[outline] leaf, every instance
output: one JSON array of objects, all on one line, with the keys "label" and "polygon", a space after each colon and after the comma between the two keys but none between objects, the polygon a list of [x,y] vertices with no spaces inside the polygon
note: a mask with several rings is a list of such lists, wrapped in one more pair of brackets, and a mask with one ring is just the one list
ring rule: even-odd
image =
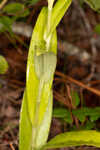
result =
[{"label": "leaf", "polygon": [[[86,130],[92,130],[92,129],[96,129],[96,122],[91,122],[90,120],[87,120],[86,122],[84,122],[84,125],[82,124],[79,127],[79,129],[84,131],[85,130],[86,131]],[[75,128],[72,127],[72,128],[70,129],[70,131],[77,131],[78,130],[77,127],[75,126]],[[74,130],[73,130],[74,129]]]},{"label": "leaf", "polygon": [[99,34],[100,34],[100,24],[97,24],[94,29],[95,32]]},{"label": "leaf", "polygon": [[16,3],[11,3],[7,5],[3,8],[3,12],[14,15],[15,19],[16,20],[21,17],[25,17],[29,15],[30,11],[27,7],[26,9],[25,6],[23,4],[15,2]]},{"label": "leaf", "polygon": [[99,119],[100,117],[100,107],[93,108],[83,107],[84,108],[73,110],[72,111],[73,115],[74,115],[82,122],[84,122],[86,117],[89,117],[91,121],[95,121]]},{"label": "leaf", "polygon": [[84,2],[84,0],[79,0],[80,6],[82,6]]},{"label": "leaf", "polygon": [[97,108],[90,108],[90,115],[89,113],[90,119],[92,122],[98,120],[100,117],[100,107],[95,107]]},{"label": "leaf", "polygon": [[[57,60],[56,61],[57,49],[57,43],[56,26],[55,26],[50,34],[51,39],[49,44],[49,51],[47,48],[47,42],[45,38],[44,40],[44,36],[47,26],[48,10],[47,8],[43,8],[39,16],[34,29],[29,50],[27,66],[26,85],[26,92],[25,90],[26,95],[23,101],[21,117],[20,128],[20,142],[19,149],[22,150],[26,150],[41,149],[44,144],[46,143],[49,132],[52,110],[52,102],[53,98],[52,93],[52,86],[53,78]],[[27,135],[29,139],[26,138]],[[25,109],[28,109],[24,111],[24,109]],[[27,121],[29,122],[31,123],[27,123]],[[23,103],[27,102],[26,103],[26,104]],[[24,125],[27,124],[27,126]],[[27,104],[26,108],[25,107]],[[28,125],[31,124],[30,126]],[[24,146],[27,145],[26,147]]]},{"label": "leaf", "polygon": [[96,122],[92,122],[88,120],[84,126],[83,127],[84,130],[90,130],[94,128],[96,124],[94,123]]},{"label": "leaf", "polygon": [[5,16],[1,16],[0,19],[0,25],[1,27],[0,32],[2,32],[6,31],[10,32],[11,36],[12,35],[12,31],[11,26],[13,22],[13,21],[14,20],[9,17]]},{"label": "leaf", "polygon": [[[40,70],[40,69],[35,67],[36,65],[36,61],[36,60],[38,61],[37,63],[39,63],[41,64],[38,59],[36,58],[40,56],[37,56],[38,51],[37,53],[36,45],[40,44],[40,41],[43,41],[43,36],[46,16],[47,14],[47,10],[45,7],[40,14],[40,15],[37,21],[36,25],[34,29],[29,52],[27,68],[27,79],[26,83],[27,89],[27,93],[29,102],[28,103],[30,112],[30,117],[32,122],[34,121],[35,105],[37,98],[38,92],[41,92],[42,87],[43,89],[42,93],[45,93],[42,96],[43,100],[41,101],[45,101],[45,106],[46,104],[47,106],[47,100],[46,102],[45,99],[48,100],[51,89],[52,82],[53,78],[53,74],[52,72],[51,78],[51,80],[50,78],[47,84],[46,82],[44,87],[43,82],[44,82],[43,80],[44,76],[43,78],[41,74],[41,79],[42,78],[40,82],[40,78],[37,74],[38,70]],[[56,48],[57,50],[57,45],[53,45],[55,46],[52,45],[58,42],[53,42],[57,40],[55,32],[51,43],[52,47],[51,52],[55,52]],[[44,65],[43,67],[41,66],[44,71],[42,72],[48,73],[48,71],[46,71]],[[48,66],[50,62],[50,58],[49,58],[46,63]],[[34,101],[33,102],[29,100],[33,97],[34,97]],[[56,59],[54,64],[53,62],[53,66],[55,69]],[[46,106],[44,107],[44,111],[45,113]],[[42,55],[41,53],[41,57],[44,57],[43,53]],[[49,65],[47,68],[49,69]],[[48,56],[51,57],[50,55]],[[53,55],[55,55],[54,53]],[[43,68],[44,66],[44,70]],[[34,94],[33,92],[34,90]],[[48,77],[48,74],[47,75]],[[42,110],[43,112],[43,109]]]},{"label": "leaf", "polygon": [[27,4],[28,3],[30,5],[34,5],[40,0],[28,0]]},{"label": "leaf", "polygon": [[6,60],[3,56],[0,55],[0,74],[5,74],[7,72],[8,68],[8,64]]},{"label": "leaf", "polygon": [[[46,15],[47,9],[42,9],[42,10],[39,16],[34,29],[31,42],[29,52],[27,66],[27,78],[26,82],[28,99],[28,106],[29,108],[27,109],[30,109],[30,112],[29,112],[32,123],[34,121],[35,109],[36,105],[35,105],[38,93],[39,85],[39,78],[37,77],[37,73],[36,75],[34,64],[35,66],[35,62],[34,62],[36,58],[33,57],[36,57],[34,53],[37,53],[37,47],[40,47],[38,46],[41,40],[42,42],[43,40],[44,27],[43,29],[44,25],[45,27]],[[32,99],[33,96],[34,100],[32,103],[32,100],[29,99]],[[41,46],[40,49],[41,51]]]},{"label": "leaf", "polygon": [[49,141],[44,147],[45,149],[58,148],[69,147],[74,146],[89,145],[93,146],[100,147],[100,132],[98,132],[94,130],[95,131],[91,130],[87,130],[89,131],[77,131],[69,132],[58,135]]},{"label": "leaf", "polygon": [[78,93],[74,91],[71,92],[72,102],[75,107],[77,107],[79,105],[80,101],[80,99]]},{"label": "leaf", "polygon": [[71,117],[71,114],[67,114],[67,117],[65,118],[64,119],[65,122],[71,124],[72,124],[73,121]]},{"label": "leaf", "polygon": [[[90,120],[92,125],[92,121],[93,122],[99,119],[100,117],[100,107],[93,108],[83,107],[84,108],[79,108],[72,110],[72,114],[77,117],[80,121],[80,122],[84,122],[87,116]],[[72,123],[72,121],[71,114],[69,110],[64,108],[55,108],[53,112],[53,116],[56,117],[64,119],[67,123]]]},{"label": "leaf", "polygon": [[34,41],[33,45],[34,43],[33,47],[35,48],[36,54],[37,55],[39,55],[45,53],[46,49],[46,43],[43,37],[44,33],[44,30],[46,27],[47,14],[46,16],[47,12],[47,9],[43,9],[41,14],[40,15],[39,19],[37,20],[36,25],[34,31],[34,37],[31,39]]},{"label": "leaf", "polygon": [[[20,123],[19,136],[20,137],[19,144],[19,149],[21,150],[25,149],[23,150],[32,150],[30,149],[36,145],[33,144],[35,144],[40,147],[40,145],[42,145],[46,140],[48,136],[48,134],[47,134],[50,127],[51,118],[52,110],[52,98],[51,96],[51,100],[49,100],[47,109],[45,113],[44,118],[42,122],[41,127],[38,128],[38,134],[33,132],[35,131],[30,119],[29,114],[27,100],[27,94],[25,89],[22,105],[20,116],[21,115]],[[36,143],[34,143],[34,135],[36,134],[38,135],[36,135],[37,137]]]},{"label": "leaf", "polygon": [[64,15],[66,11],[69,7],[72,1],[73,0],[65,0],[61,1],[63,0],[58,0],[55,5],[53,9],[52,15],[51,18],[51,27],[50,31],[47,36],[48,38],[52,32],[53,33],[60,21]]},{"label": "leaf", "polygon": [[10,13],[11,14],[15,14],[23,11],[24,9],[24,5],[20,3],[14,2],[16,3],[10,3],[3,8],[3,12]]},{"label": "leaf", "polygon": [[78,109],[72,110],[72,114],[77,117],[80,121],[80,122],[84,122],[86,117],[86,113],[84,112],[88,109],[82,108],[80,109]]},{"label": "leaf", "polygon": [[[32,36],[29,52],[27,66],[26,88],[27,99],[26,97],[27,108],[22,107],[22,112],[21,116],[20,131],[20,150],[26,150],[37,149],[41,147],[41,146],[45,144],[48,136],[50,126],[52,110],[52,84],[54,73],[54,72],[56,65],[56,58],[57,42],[56,31],[52,34],[51,47],[50,51],[48,52],[44,51],[45,43],[44,43],[43,47],[42,47],[40,45],[44,39],[44,28],[46,23],[47,15],[47,8],[43,8],[39,16],[34,29]],[[29,121],[31,125],[27,131],[27,126],[24,126],[26,124],[25,122],[25,118]],[[24,109],[27,109],[28,115],[24,115]],[[23,137],[25,137],[26,136],[29,135],[29,139]],[[25,147],[25,142],[28,146]],[[37,48],[40,48],[39,52]],[[52,63],[50,63],[50,60],[52,60]],[[41,51],[42,48],[43,48],[43,51]],[[32,132],[32,135],[29,134]],[[31,142],[30,144],[29,142],[30,140]],[[24,138],[24,143],[23,141]],[[24,125],[23,124],[24,121]],[[28,143],[27,142],[28,139]]]},{"label": "leaf", "polygon": [[19,144],[19,149],[22,150],[23,150],[23,148],[26,150],[30,150],[31,149],[31,145],[32,133],[32,126],[29,116],[28,108],[27,103],[27,94],[25,90],[24,95],[24,97],[23,98],[21,111],[20,116],[21,114],[20,120],[19,139],[20,137]]},{"label": "leaf", "polygon": [[26,17],[30,14],[30,10],[28,8],[26,9],[22,12],[17,15],[19,19],[21,17]]},{"label": "leaf", "polygon": [[68,112],[69,112],[67,109],[63,108],[54,108],[53,113],[53,117],[61,118],[65,118],[66,117]]},{"label": "leaf", "polygon": [[85,0],[85,1],[90,7],[96,11],[100,12],[100,0]]},{"label": "leaf", "polygon": [[64,108],[55,108],[53,112],[53,117],[57,118],[61,118],[68,123],[71,124],[73,120],[72,119],[71,114],[69,110]]}]

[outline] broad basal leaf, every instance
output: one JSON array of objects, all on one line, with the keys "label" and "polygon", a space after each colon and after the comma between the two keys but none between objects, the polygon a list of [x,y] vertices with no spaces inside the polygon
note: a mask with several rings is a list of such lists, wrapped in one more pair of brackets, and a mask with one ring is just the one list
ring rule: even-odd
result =
[{"label": "broad basal leaf", "polygon": [[[67,9],[71,0],[62,0],[64,1],[59,0],[58,1],[54,8],[53,7],[52,19],[50,22],[51,31],[50,33],[49,50],[47,47],[47,41],[44,37],[48,25],[47,22],[48,14],[48,10],[47,8],[43,8],[39,16],[34,29],[29,50],[27,66],[26,85],[26,90],[25,90],[23,102],[22,107],[21,117],[20,128],[20,144],[19,149],[22,150],[32,150],[41,149],[44,144],[46,143],[49,131],[51,119],[52,109],[52,99],[53,101],[52,94],[52,86],[53,78],[57,60],[56,61],[57,48],[57,44],[56,27],[64,14],[66,9]],[[58,16],[58,18],[55,23],[55,19],[57,18]],[[56,11],[57,8],[57,13]]]},{"label": "broad basal leaf", "polygon": [[100,132],[98,132],[94,130],[95,131],[91,130],[87,130],[89,131],[79,131],[69,132],[58,135],[49,141],[44,147],[46,149],[66,147],[76,146],[85,145],[100,147]]},{"label": "broad basal leaf", "polygon": [[19,149],[21,150],[25,149],[26,150],[31,150],[31,145],[32,145],[31,141],[32,143],[32,124],[30,120],[28,109],[27,100],[27,94],[25,90],[22,104],[21,112],[20,115],[21,115],[20,120],[20,126],[19,139],[20,137],[19,144]]},{"label": "broad basal leaf", "polygon": [[[57,43],[56,30],[52,35],[52,39],[50,43],[51,44],[51,48],[49,52],[46,52],[45,45],[44,36],[44,29],[46,25],[47,13],[47,8],[43,8],[40,14],[34,29],[30,46],[28,58],[27,69],[26,87],[26,91],[25,92],[27,96],[23,100],[23,104],[21,116],[20,131],[20,150],[31,150],[39,148],[44,145],[46,141],[48,136],[51,119],[52,109],[52,85],[53,77],[56,65],[56,57]],[[24,143],[28,143],[27,144],[26,148]],[[28,106],[26,108],[25,104],[26,105]],[[23,125],[27,124],[27,126]],[[28,136],[28,140],[26,136]],[[26,113],[27,110],[27,115]]]},{"label": "broad basal leaf", "polygon": [[21,113],[20,126],[20,130],[19,139],[20,137],[19,144],[19,149],[21,150],[25,149],[23,150],[33,150],[34,147],[40,147],[45,144],[45,143],[47,139],[50,126],[52,111],[52,94],[51,92],[50,98],[48,102],[48,105],[42,122],[40,126],[38,126],[37,130],[36,127],[33,125],[32,125],[29,115],[29,113],[27,99],[27,94],[25,90],[22,104]]}]

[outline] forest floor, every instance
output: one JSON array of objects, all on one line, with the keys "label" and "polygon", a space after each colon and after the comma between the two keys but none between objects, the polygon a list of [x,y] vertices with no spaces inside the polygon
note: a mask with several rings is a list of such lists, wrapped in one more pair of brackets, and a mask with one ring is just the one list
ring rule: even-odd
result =
[{"label": "forest floor", "polygon": [[[100,23],[100,14],[94,11],[85,4],[84,4],[82,9],[76,1],[72,3],[72,4],[68,11],[63,18],[61,22],[57,28],[58,40],[58,60],[55,75],[53,87],[54,95],[54,108],[59,108],[63,107],[67,109],[76,109],[72,103],[71,98],[71,91],[77,92],[80,98],[80,103],[78,108],[83,107],[83,102],[86,107],[94,108],[96,107],[100,107],[100,35],[95,33],[94,30],[95,26]],[[0,75],[0,150],[18,150],[18,136],[20,111],[24,88],[25,90],[26,66],[27,60],[28,48],[23,47],[23,45],[17,41],[16,42],[17,47],[14,47],[11,41],[4,34],[0,34],[0,53],[5,57],[9,64],[9,69],[5,75]],[[52,122],[49,138],[53,137],[58,134],[62,132],[69,131],[73,125],[77,128],[74,129],[79,130],[80,126],[84,126],[77,118],[73,118],[73,123],[69,124],[65,122],[58,118],[53,117]],[[45,1],[41,1],[36,4],[32,10],[31,14],[27,20],[26,24],[31,24],[32,22],[32,27],[34,27],[37,17],[41,9],[45,5]],[[85,147],[69,148],[63,148],[63,150],[67,150],[70,149],[75,150],[75,149],[79,150],[84,149],[98,149],[94,147],[89,147],[83,146]],[[21,35],[16,35],[24,42],[29,45],[31,39]],[[100,130],[100,118],[94,122],[95,124],[92,129],[96,129]]]}]

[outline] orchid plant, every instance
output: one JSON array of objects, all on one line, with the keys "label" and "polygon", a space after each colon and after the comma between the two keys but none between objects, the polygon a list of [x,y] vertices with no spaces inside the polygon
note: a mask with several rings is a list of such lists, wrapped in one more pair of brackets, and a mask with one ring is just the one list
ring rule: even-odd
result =
[{"label": "orchid plant", "polygon": [[54,6],[54,0],[48,0],[48,7],[43,7],[38,18],[35,26],[33,32],[30,46],[29,51],[27,63],[26,85],[26,88],[24,92],[24,93],[21,111],[20,123],[19,140],[19,150],[36,150],[54,148],[64,147],[68,146],[87,145],[91,145],[95,146],[100,147],[100,133],[99,133],[95,131],[86,131],[70,132],[59,135],[47,142],[50,127],[52,116],[52,108],[53,100],[52,87],[53,79],[57,61],[57,41],[56,28],[66,11],[69,7],[72,1],[73,0],[57,0]]}]

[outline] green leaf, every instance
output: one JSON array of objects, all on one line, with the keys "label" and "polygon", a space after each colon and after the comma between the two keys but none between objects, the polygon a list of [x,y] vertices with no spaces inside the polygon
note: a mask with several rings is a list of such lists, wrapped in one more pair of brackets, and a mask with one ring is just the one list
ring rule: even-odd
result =
[{"label": "green leaf", "polygon": [[5,16],[1,16],[0,19],[0,25],[1,27],[0,32],[2,32],[6,31],[10,32],[11,35],[12,33],[12,31],[11,26],[14,20],[9,17]]},{"label": "green leaf", "polygon": [[34,31],[34,37],[31,39],[35,42],[32,44],[35,44],[31,47],[34,47],[36,52],[36,56],[37,55],[43,54],[46,50],[46,43],[43,37],[44,33],[44,29],[46,28],[47,14],[46,16],[47,12],[47,9],[43,9],[41,14],[40,15],[39,19],[37,20],[36,25]]},{"label": "green leaf", "polygon": [[86,113],[84,112],[88,109],[82,108],[80,109],[78,109],[72,110],[72,114],[77,117],[80,121],[80,122],[84,122],[86,117]]},{"label": "green leaf", "polygon": [[40,0],[28,0],[26,3],[30,5],[34,5]]},{"label": "green leaf", "polygon": [[84,2],[84,0],[79,0],[80,6],[82,6]]},{"label": "green leaf", "polygon": [[17,15],[19,19],[21,17],[26,17],[30,14],[30,10],[28,8],[26,9],[21,13]]},{"label": "green leaf", "polygon": [[23,148],[26,150],[30,150],[31,149],[31,145],[32,133],[32,126],[29,116],[28,108],[27,101],[27,94],[25,90],[24,95],[24,97],[23,98],[21,111],[20,116],[21,114],[20,120],[19,139],[20,137],[19,144],[19,149],[22,150],[23,150]]},{"label": "green leaf", "polygon": [[[39,16],[34,29],[32,36],[29,52],[27,66],[26,88],[27,99],[26,97],[27,108],[23,108],[22,113],[25,110],[23,109],[27,109],[28,115],[29,116],[25,116],[24,114],[25,113],[21,114],[21,118],[20,133],[20,150],[30,150],[34,148],[39,148],[43,145],[44,145],[47,139],[49,131],[51,119],[52,109],[52,84],[54,73],[54,72],[56,65],[56,58],[57,44],[57,40],[56,31],[52,34],[51,47],[50,51],[46,52],[44,49],[45,45],[44,38],[44,29],[46,25],[47,13],[47,8],[43,8]],[[23,126],[24,118],[26,118],[26,120],[30,121],[31,127],[27,131],[27,126],[21,127]],[[33,135],[29,136],[28,142],[29,141],[31,141],[31,143],[27,142],[27,138],[24,138],[25,136],[30,135],[31,131]],[[25,147],[24,142],[30,145],[27,146]],[[23,139],[24,139],[24,141],[23,143]],[[40,45],[43,44],[42,46]],[[26,124],[25,122],[24,125]]]},{"label": "green leaf", "polygon": [[20,3],[12,3],[7,5],[3,8],[3,12],[5,12],[9,14],[13,14],[16,19],[21,17],[25,17],[29,15],[30,11],[27,7],[27,10],[24,5]]},{"label": "green leaf", "polygon": [[20,3],[14,2],[16,3],[10,3],[3,8],[3,12],[10,13],[11,14],[15,14],[23,11],[24,9],[24,5]]},{"label": "green leaf", "polygon": [[72,110],[73,115],[74,115],[82,122],[84,122],[86,117],[89,117],[91,121],[95,121],[99,119],[100,117],[100,107],[93,108],[83,107],[84,108]]},{"label": "green leaf", "polygon": [[[53,78],[57,60],[56,61],[57,49],[57,43],[56,26],[54,26],[52,31],[50,34],[51,39],[49,45],[49,50],[47,47],[47,41],[44,37],[45,32],[47,28],[48,8],[43,8],[39,16],[37,21],[33,32],[30,46],[29,51],[27,65],[26,86],[25,97],[23,100],[22,111],[21,115],[20,128],[20,142],[19,149],[22,150],[26,150],[41,149],[44,144],[46,143],[49,132],[52,110],[52,102],[53,98],[52,93],[52,86]],[[57,25],[58,24],[60,20],[55,24]],[[61,19],[62,15],[61,14],[60,19]],[[25,137],[28,136],[28,138]],[[27,124],[26,126],[24,125]]]},{"label": "green leaf", "polygon": [[67,115],[69,111],[67,109],[63,108],[54,108],[53,113],[53,117],[61,118],[65,118]]},{"label": "green leaf", "polygon": [[85,1],[90,7],[96,11],[100,12],[100,0],[85,0]]},{"label": "green leaf", "polygon": [[90,112],[89,113],[90,119],[92,122],[98,120],[100,117],[100,107],[95,107],[97,108],[90,108]]},{"label": "green leaf", "polygon": [[0,55],[0,74],[5,74],[7,72],[8,68],[8,64],[6,60],[3,56]]},{"label": "green leaf", "polygon": [[94,128],[96,124],[94,123],[96,122],[92,122],[88,120],[84,126],[83,125],[84,130],[89,130]]},{"label": "green leaf", "polygon": [[[34,132],[36,131],[36,127],[34,130],[34,127],[31,122],[29,114],[27,99],[27,95],[26,90],[25,90],[23,99],[21,111],[20,115],[21,115],[20,121],[19,138],[20,138],[19,143],[19,149],[21,150],[25,149],[23,150],[30,150],[34,147],[36,146],[39,147],[44,144],[47,139],[48,135],[49,134],[47,134],[50,127],[51,118],[52,112],[52,94],[48,102],[48,105],[45,113],[44,118],[41,124],[42,125],[38,127],[38,133]],[[36,135],[37,139],[34,144],[34,139]]]},{"label": "green leaf", "polygon": [[70,124],[72,123],[72,119],[70,111],[66,108],[67,109],[63,108],[55,108],[53,112],[53,117],[57,118],[61,118],[65,121]]},{"label": "green leaf", "polygon": [[49,31],[47,38],[53,31],[54,33],[54,31],[62,18],[64,15],[66,11],[69,7],[72,1],[73,0],[65,0],[61,1],[63,0],[58,0],[55,5],[52,12],[51,21],[51,26],[50,33]]},{"label": "green leaf", "polygon": [[70,113],[66,115],[68,116],[65,118],[64,119],[65,122],[71,124],[72,124],[73,121]]},{"label": "green leaf", "polygon": [[100,147],[100,132],[98,132],[94,130],[95,131],[91,130],[87,130],[89,131],[77,131],[69,132],[58,135],[49,141],[44,147],[45,149],[58,148],[69,147],[74,146],[89,145],[93,146]]},{"label": "green leaf", "polygon": [[95,32],[99,34],[100,34],[100,24],[97,24],[94,29]]},{"label": "green leaf", "polygon": [[[54,68],[55,68],[56,60],[55,61],[51,66],[49,66],[50,62],[50,59],[52,56],[55,57],[55,54],[50,55],[47,57],[50,57],[47,61],[46,63],[45,61],[47,53],[46,55],[45,53],[38,56],[38,49],[36,48],[40,46],[40,42],[43,41],[43,37],[45,24],[45,20],[47,15],[47,10],[45,7],[41,12],[37,21],[36,25],[34,29],[33,34],[29,51],[28,61],[27,68],[27,79],[26,83],[27,87],[27,93],[29,102],[28,102],[30,113],[30,117],[33,123],[34,118],[36,105],[35,104],[37,99],[38,93],[41,93],[41,89],[43,88],[42,94],[43,92],[44,94],[42,96],[43,100],[41,100],[45,102],[45,104],[44,111],[43,110],[43,109],[40,111],[44,112],[45,112],[46,107],[47,103],[47,101],[45,101],[45,99],[48,100],[50,94],[53,77],[53,72],[51,72],[50,74],[52,73],[51,78],[48,82],[44,83],[46,84],[44,86],[43,80],[45,80],[45,77],[48,78],[48,71],[50,70],[49,67]],[[55,32],[53,38],[52,36],[52,41],[51,43],[52,47],[51,52],[55,52],[57,49],[57,45],[53,45],[55,46],[52,45],[58,42],[53,42],[57,40],[56,35],[56,33]],[[40,74],[40,68],[39,64],[41,65],[43,59],[46,66],[47,70],[45,70],[45,65],[41,66],[42,68],[42,70],[44,70],[42,74]],[[34,98],[34,102],[30,101],[30,98],[31,100],[33,96]],[[40,58],[38,60],[37,56],[38,57]],[[41,60],[40,57],[43,57]],[[38,62],[38,67],[36,67],[37,65]],[[41,46],[40,48],[41,51]],[[33,92],[34,90],[34,94]],[[45,73],[47,74],[44,74]],[[38,75],[39,74],[41,75]]]},{"label": "green leaf", "polygon": [[77,107],[79,104],[80,103],[80,99],[78,93],[74,91],[72,91],[71,94],[72,98],[72,102],[75,107]]},{"label": "green leaf", "polygon": [[[80,125],[79,129],[82,130],[90,130],[95,129],[96,125],[96,123],[94,122],[90,122],[92,121],[88,120],[83,124],[85,125]],[[76,129],[77,131],[77,128]],[[72,130],[71,129],[71,131],[72,131]]]},{"label": "green leaf", "polygon": [[[79,108],[72,110],[72,114],[77,117],[80,121],[80,122],[84,122],[87,116],[90,120],[91,122],[91,123],[99,119],[100,117],[100,107],[93,108],[83,107],[84,108]],[[53,117],[56,117],[64,119],[67,123],[72,123],[72,121],[71,114],[69,110],[64,108],[55,108],[53,112]]]}]

